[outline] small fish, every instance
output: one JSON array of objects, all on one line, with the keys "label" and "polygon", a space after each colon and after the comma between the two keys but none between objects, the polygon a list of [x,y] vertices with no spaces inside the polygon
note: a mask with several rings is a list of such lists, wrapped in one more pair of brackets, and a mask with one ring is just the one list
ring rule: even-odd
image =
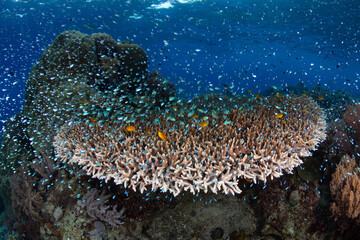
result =
[{"label": "small fish", "polygon": [[130,132],[135,131],[135,127],[133,126],[126,126],[126,130]]},{"label": "small fish", "polygon": [[246,91],[249,93],[251,93],[253,91],[249,89],[249,90]]},{"label": "small fish", "polygon": [[208,122],[200,122],[199,125],[201,127],[206,127],[208,124]]},{"label": "small fish", "polygon": [[303,96],[305,96],[303,97],[307,96],[304,92],[302,95]]},{"label": "small fish", "polygon": [[283,119],[282,124],[285,124],[287,122],[284,120]]},{"label": "small fish", "polygon": [[97,27],[93,25],[89,24],[86,24],[85,27],[91,30],[93,30],[97,29]]},{"label": "small fish", "polygon": [[173,108],[171,109],[175,109],[179,108],[175,105],[171,107]]},{"label": "small fish", "polygon": [[259,94],[255,94],[256,97],[259,101],[261,98]]},{"label": "small fish", "polygon": [[191,117],[194,118],[195,118],[195,119],[199,117],[197,116],[199,115],[195,114]]},{"label": "small fish", "polygon": [[96,122],[98,120],[93,117],[92,117],[90,118],[91,122]]},{"label": "small fish", "polygon": [[281,96],[278,92],[276,95],[276,97],[281,98]]},{"label": "small fish", "polygon": [[319,101],[323,100],[323,98],[324,97],[320,96],[318,98]]},{"label": "small fish", "polygon": [[161,140],[166,141],[166,136],[163,132],[159,131],[158,132],[158,136],[159,136]]},{"label": "small fish", "polygon": [[283,117],[283,114],[279,113],[281,114],[276,114],[275,117],[278,118],[278,119]]}]

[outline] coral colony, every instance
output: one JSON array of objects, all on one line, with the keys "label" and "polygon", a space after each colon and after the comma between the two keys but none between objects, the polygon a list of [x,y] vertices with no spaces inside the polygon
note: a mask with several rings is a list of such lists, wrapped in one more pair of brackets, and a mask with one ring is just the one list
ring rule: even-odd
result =
[{"label": "coral colony", "polygon": [[[342,232],[353,228],[351,223],[359,224],[360,206],[360,183],[358,163],[359,155],[351,156],[355,151],[359,152],[360,134],[359,105],[351,105],[344,115],[344,119],[330,124],[329,135],[325,142],[326,115],[321,106],[327,93],[317,96],[314,90],[307,95],[294,91],[273,93],[266,96],[255,94],[237,95],[230,92],[205,94],[188,101],[179,97],[173,84],[167,81],[155,70],[148,74],[148,62],[146,53],[138,45],[128,42],[117,43],[110,36],[103,34],[86,35],[75,31],[68,31],[59,35],[33,68],[26,86],[26,103],[22,113],[15,116],[7,123],[2,142],[2,176],[1,187],[8,214],[8,223],[14,237],[30,239],[130,239],[138,231],[131,225],[135,220],[152,219],[141,227],[144,240],[153,233],[156,239],[174,239],[161,226],[153,217],[155,212],[161,210],[170,214],[173,208],[166,208],[173,204],[186,207],[188,196],[199,201],[189,201],[195,208],[188,215],[195,217],[198,211],[207,211],[211,206],[199,205],[203,198],[222,200],[217,202],[230,217],[233,205],[247,216],[236,230],[231,229],[232,224],[208,223],[213,228],[203,233],[204,239],[220,239],[224,234],[238,240],[255,236],[256,224],[255,215],[242,197],[252,196],[264,210],[262,234],[289,239],[295,239],[285,222],[293,224],[293,229],[308,229],[298,238],[309,239],[315,235],[306,235],[316,222],[315,214],[309,210],[319,205],[318,185],[325,184],[321,178],[310,183],[299,168],[293,176],[295,169],[319,147],[322,154],[330,159],[345,154],[332,176],[330,191],[334,201],[327,208],[334,216],[333,221],[342,225]],[[308,221],[300,221],[298,217],[291,217],[291,213],[281,217],[281,211],[274,208],[290,209],[288,201],[294,213],[303,211]],[[275,231],[271,219],[276,219],[285,230],[281,233]],[[326,173],[326,162],[319,167]],[[313,230],[320,236],[325,230]],[[260,191],[249,187],[260,185]],[[302,178],[306,179],[303,183],[294,184]],[[175,226],[171,226],[173,232],[179,232]],[[116,235],[125,237],[121,238],[110,237]],[[235,216],[232,222],[239,221]],[[270,185],[265,190],[266,182]]]}]

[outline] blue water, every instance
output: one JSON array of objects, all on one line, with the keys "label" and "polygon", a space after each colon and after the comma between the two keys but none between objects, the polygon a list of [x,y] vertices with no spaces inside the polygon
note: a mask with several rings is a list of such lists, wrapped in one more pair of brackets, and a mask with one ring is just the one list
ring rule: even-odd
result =
[{"label": "blue water", "polygon": [[89,34],[99,32],[108,33],[115,39],[121,41],[130,41],[139,45],[147,52],[149,59],[149,70],[158,69],[165,78],[175,83],[180,95],[190,98],[196,94],[222,90],[225,84],[230,87],[232,92],[240,93],[251,90],[255,93],[272,86],[283,88],[301,81],[309,88],[318,85],[329,90],[342,89],[353,95],[359,95],[360,53],[360,1],[275,0],[271,1],[238,0],[220,1],[189,1],[184,0],[162,1],[121,0],[117,1],[102,0],[70,1],[48,1],[1,0],[0,5],[0,117],[0,128],[8,118],[20,111],[24,102],[25,85],[31,69],[46,47],[54,40],[57,35],[66,30],[76,30]]}]

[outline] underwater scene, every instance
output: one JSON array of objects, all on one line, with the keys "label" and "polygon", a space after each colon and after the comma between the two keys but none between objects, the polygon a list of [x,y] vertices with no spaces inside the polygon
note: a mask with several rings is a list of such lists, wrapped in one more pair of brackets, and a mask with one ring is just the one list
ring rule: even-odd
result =
[{"label": "underwater scene", "polygon": [[50,0],[0,0],[0,140],[0,239],[9,240],[285,240],[360,240],[360,1],[356,0]]}]

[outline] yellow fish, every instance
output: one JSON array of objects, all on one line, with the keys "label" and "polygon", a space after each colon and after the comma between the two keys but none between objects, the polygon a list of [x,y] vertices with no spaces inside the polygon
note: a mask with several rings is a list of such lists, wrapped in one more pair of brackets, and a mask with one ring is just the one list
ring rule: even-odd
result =
[{"label": "yellow fish", "polygon": [[208,122],[200,122],[199,125],[201,127],[206,127],[208,124]]},{"label": "yellow fish", "polygon": [[276,114],[275,117],[278,118],[278,119],[283,117],[283,114]]},{"label": "yellow fish", "polygon": [[126,130],[130,132],[135,131],[135,127],[133,126],[126,126]]},{"label": "yellow fish", "polygon": [[166,141],[166,136],[163,132],[159,131],[158,132],[158,136],[162,139],[160,140]]},{"label": "yellow fish", "polygon": [[247,90],[248,93],[251,93],[253,91],[251,90]]},{"label": "yellow fish", "polygon": [[323,100],[323,98],[324,97],[320,96],[318,98],[319,101]]},{"label": "yellow fish", "polygon": [[281,96],[278,92],[276,95],[276,97],[281,98]]},{"label": "yellow fish", "polygon": [[198,115],[196,114],[191,117],[195,118],[198,118]]},{"label": "yellow fish", "polygon": [[304,92],[302,95],[303,96],[307,96]]},{"label": "yellow fish", "polygon": [[91,117],[90,119],[92,122],[96,122],[97,120],[95,118]]}]

